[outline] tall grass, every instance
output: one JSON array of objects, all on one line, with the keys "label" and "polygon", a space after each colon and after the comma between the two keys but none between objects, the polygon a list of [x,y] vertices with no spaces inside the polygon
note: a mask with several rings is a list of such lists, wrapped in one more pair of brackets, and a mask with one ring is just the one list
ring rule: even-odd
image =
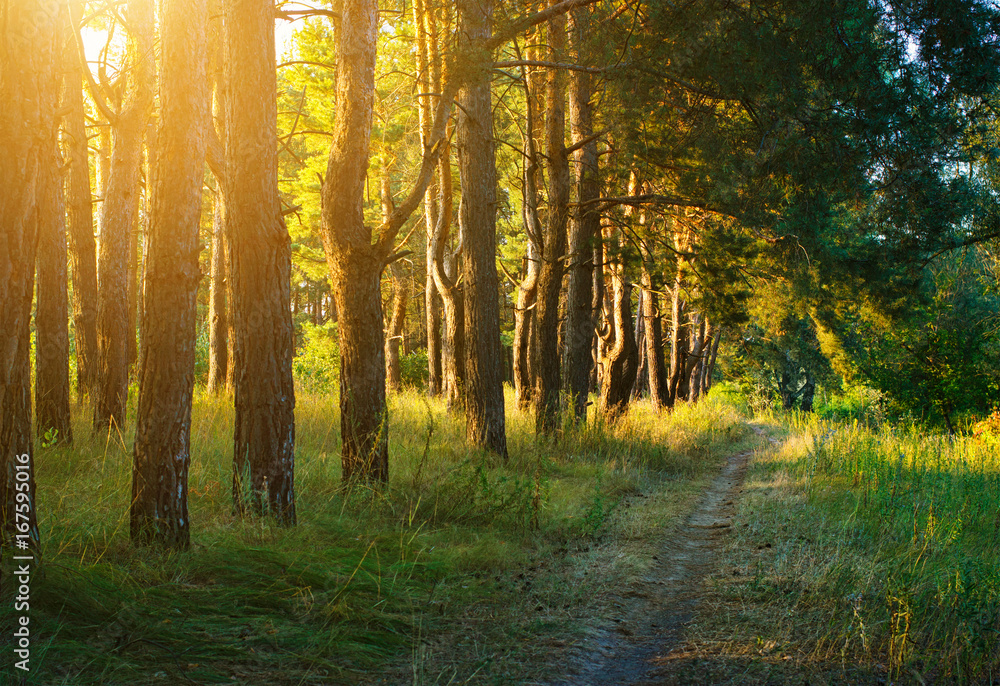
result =
[{"label": "tall grass", "polygon": [[762,455],[746,486],[749,493],[741,509],[745,527],[739,540],[746,578],[728,584],[730,597],[756,603],[759,611],[778,618],[763,634],[781,635],[816,657],[884,667],[892,674],[927,682],[993,683],[1000,678],[1000,459],[996,444],[971,437],[948,438],[910,426],[870,427],[862,423],[825,421],[811,415],[794,414],[772,419],[793,436],[778,451]]},{"label": "tall grass", "polygon": [[[85,408],[78,408],[74,447],[40,447],[36,459],[43,562],[33,580],[31,617],[33,632],[32,683],[86,685],[189,683],[295,684],[355,682],[425,654],[427,632],[445,632],[472,607],[511,608],[489,639],[515,649],[530,633],[554,630],[519,604],[537,601],[538,589],[512,600],[490,596],[506,582],[481,576],[531,566],[569,554],[567,542],[591,540],[608,525],[622,496],[666,482],[692,483],[710,472],[730,445],[744,436],[739,413],[717,401],[659,417],[641,403],[627,419],[612,426],[595,419],[579,428],[567,419],[558,438],[535,439],[531,417],[509,410],[508,430],[511,458],[507,463],[466,446],[464,422],[416,391],[390,396],[390,484],[381,490],[359,485],[345,490],[340,481],[339,410],[336,396],[299,394],[296,411],[296,489],[299,526],[283,529],[264,519],[239,519],[231,508],[232,399],[197,393],[192,428],[192,459],[189,478],[191,550],[170,553],[134,547],[128,541],[128,508],[131,491],[131,425],[121,434],[90,435]],[[570,589],[551,581],[551,594],[582,593],[582,585]]]}]

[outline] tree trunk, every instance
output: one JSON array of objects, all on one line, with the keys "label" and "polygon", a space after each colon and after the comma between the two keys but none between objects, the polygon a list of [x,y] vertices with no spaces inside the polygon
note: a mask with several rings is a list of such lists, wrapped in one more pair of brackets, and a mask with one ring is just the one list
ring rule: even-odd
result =
[{"label": "tree trunk", "polygon": [[662,326],[659,308],[659,299],[656,291],[659,285],[654,283],[651,251],[643,247],[642,284],[644,290],[642,311],[641,315],[644,321],[646,333],[645,338],[649,390],[654,409],[658,412],[669,405],[667,375],[664,360]]},{"label": "tree trunk", "polygon": [[723,328],[717,325],[708,365],[704,376],[703,385],[703,394],[707,394],[712,386],[715,367],[720,343],[723,333]]},{"label": "tree trunk", "polygon": [[213,227],[212,231],[209,304],[208,322],[209,326],[209,366],[207,387],[208,393],[218,393],[228,389],[229,340],[228,335],[229,326],[227,308],[226,238],[224,196],[223,189],[218,184],[214,194]]},{"label": "tree trunk", "polygon": [[612,282],[612,297],[610,331],[602,359],[603,375],[601,382],[601,410],[608,418],[613,420],[624,414],[627,409],[637,371],[638,351],[635,343],[631,305],[631,285],[626,282],[622,262],[618,259],[607,266]]},{"label": "tree trunk", "polygon": [[50,136],[38,134],[53,129],[58,90],[56,69],[59,4],[54,0],[36,0],[14,4],[8,0],[0,4],[0,97],[4,103],[0,110],[0,226],[0,475],[0,543],[7,547],[16,536],[18,545],[37,549],[39,541],[37,521],[31,424],[30,361],[30,321],[36,258],[37,232],[33,214],[39,174],[47,156]]},{"label": "tree trunk", "polygon": [[[536,430],[541,433],[550,433],[555,429],[558,419],[561,384],[558,332],[560,319],[559,298],[563,278],[570,188],[568,158],[565,148],[565,72],[561,69],[549,69],[546,86],[546,156],[548,163],[548,207],[545,230],[541,243],[541,266],[539,272],[536,310],[535,357],[537,371],[535,391],[536,415]],[[566,36],[566,16],[559,13],[548,21],[549,60],[557,62],[564,57]],[[556,4],[556,0],[550,0],[550,6]]]},{"label": "tree trunk", "polygon": [[400,353],[407,306],[409,298],[409,289],[406,281],[402,274],[397,262],[389,266],[392,279],[393,297],[386,344],[386,367],[387,385],[390,390],[399,391],[402,386]]},{"label": "tree trunk", "polygon": [[70,419],[68,303],[67,282],[67,251],[63,178],[60,172],[61,158],[59,154],[57,134],[54,128],[48,135],[49,139],[40,154],[40,163],[36,186],[35,219],[38,239],[37,258],[37,293],[35,321],[36,349],[35,400],[37,436],[43,439],[53,431],[58,442],[67,444],[72,442],[72,427]]},{"label": "tree trunk", "polygon": [[99,355],[98,381],[93,420],[95,430],[102,431],[112,426],[123,430],[128,392],[128,337],[129,260],[131,233],[137,229],[143,138],[153,101],[152,89],[154,68],[153,41],[153,5],[151,0],[128,0],[129,33],[125,74],[125,96],[121,111],[113,127],[111,160],[100,220],[101,231],[98,260],[98,318],[97,322]]},{"label": "tree trunk", "polygon": [[238,514],[269,514],[285,525],[296,524],[294,477],[294,389],[292,375],[294,340],[290,309],[290,240],[281,212],[277,181],[277,114],[273,3],[268,0],[242,0],[224,4],[224,37],[226,73],[226,172],[225,221],[230,240],[234,300],[232,310],[235,321],[235,422],[233,480],[234,506]]},{"label": "tree trunk", "polygon": [[194,371],[197,288],[200,279],[198,234],[209,109],[207,82],[206,0],[162,0],[160,21],[162,60],[159,127],[152,173],[148,263],[145,276],[143,341],[141,356],[130,524],[131,540],[136,543],[186,548],[190,539],[187,505],[187,481],[190,458],[190,433]]},{"label": "tree trunk", "polygon": [[[433,397],[439,395],[443,391],[442,326],[441,304],[434,274],[434,237],[438,221],[438,195],[441,176],[439,174],[429,185],[424,197],[424,214],[426,233],[426,266],[425,305],[427,324],[427,344],[429,373],[428,384],[428,394]],[[417,65],[416,84],[419,94],[429,94],[434,84],[432,68],[439,73],[440,65],[434,64],[431,53],[436,41],[431,34],[436,19],[424,0],[414,0],[413,9],[417,39],[416,61]],[[429,95],[418,98],[418,111],[421,144],[424,150],[430,141],[433,118],[433,106]]]},{"label": "tree trunk", "polygon": [[668,395],[668,406],[672,407],[676,401],[686,399],[682,379],[687,362],[688,350],[688,329],[685,321],[686,317],[686,305],[683,298],[684,279],[680,259],[672,293],[670,373]]},{"label": "tree trunk", "polygon": [[[496,264],[496,175],[489,65],[474,65],[459,96],[460,106],[457,121],[457,151],[464,198],[460,210],[460,229],[462,233],[466,344],[466,404],[467,438],[474,446],[482,446],[507,459],[501,342],[499,328],[499,291]],[[459,35],[462,42],[483,40],[490,37],[493,11],[493,0],[459,0]]]},{"label": "tree trunk", "polygon": [[69,36],[65,42],[63,60],[66,71],[63,92],[64,126],[63,139],[68,170],[67,197],[67,222],[73,289],[73,312],[75,351],[77,363],[77,391],[79,397],[90,396],[95,385],[98,360],[97,325],[97,284],[96,243],[94,237],[94,224],[82,85],[83,81],[79,51],[74,34],[76,29],[72,18],[82,13],[82,2],[72,6]]},{"label": "tree trunk", "polygon": [[[392,301],[385,343],[386,377],[387,390],[399,391],[401,386],[400,348],[409,294],[408,285],[403,277],[398,261],[389,265],[392,287]],[[381,188],[383,221],[388,221],[394,208],[390,187],[389,171],[387,169],[382,176]]]},{"label": "tree trunk", "polygon": [[361,479],[382,483],[388,480],[388,434],[385,383],[384,340],[380,285],[383,258],[372,244],[371,230],[364,225],[363,202],[368,165],[373,111],[378,7],[376,0],[345,0],[339,21],[337,46],[337,108],[333,138],[323,192],[322,235],[332,280],[337,312],[341,359],[340,386],[342,448],[342,476],[345,481]]},{"label": "tree trunk", "polygon": [[647,330],[645,314],[646,293],[641,287],[638,291],[636,307],[637,314],[636,318],[635,337],[638,355],[636,380],[632,390],[632,401],[637,401],[648,391],[649,383],[649,377],[647,363]]}]

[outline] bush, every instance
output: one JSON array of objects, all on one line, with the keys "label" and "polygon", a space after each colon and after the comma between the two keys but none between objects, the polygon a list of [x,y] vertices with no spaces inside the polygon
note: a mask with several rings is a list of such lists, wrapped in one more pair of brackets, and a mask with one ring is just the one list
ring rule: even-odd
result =
[{"label": "bush", "polygon": [[331,322],[319,326],[308,323],[301,324],[303,341],[293,361],[293,375],[296,382],[304,391],[315,393],[333,393],[338,387],[340,364],[339,342],[336,322]]}]

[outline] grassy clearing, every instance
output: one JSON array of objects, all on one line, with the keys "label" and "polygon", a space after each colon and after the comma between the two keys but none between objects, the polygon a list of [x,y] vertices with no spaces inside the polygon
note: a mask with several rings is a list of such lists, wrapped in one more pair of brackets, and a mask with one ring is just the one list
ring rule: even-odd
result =
[{"label": "grassy clearing", "polygon": [[228,401],[199,394],[195,406],[190,477],[191,550],[167,554],[129,546],[127,513],[131,480],[130,435],[90,437],[86,421],[78,421],[74,448],[40,448],[36,455],[44,564],[34,572],[32,591],[32,684],[321,684],[381,680],[385,683],[514,683],[539,673],[531,661],[581,635],[596,593],[642,566],[627,556],[595,563],[610,541],[640,541],[669,524],[744,431],[739,415],[727,404],[714,400],[658,418],[641,403],[627,420],[613,427],[599,422],[564,431],[558,441],[535,440],[531,419],[512,410],[507,421],[512,460],[505,465],[464,445],[464,424],[415,391],[391,397],[391,483],[386,490],[340,489],[338,400],[327,396],[301,396],[298,401],[296,474],[299,526],[281,530],[265,520],[237,520],[230,509],[232,411]]},{"label": "grassy clearing", "polygon": [[870,428],[856,422],[833,423],[810,416],[764,417],[780,446],[758,453],[747,478],[734,529],[723,554],[726,564],[709,583],[709,594],[685,649],[672,657],[680,670],[697,670],[703,683],[991,683],[1000,682],[1000,458],[995,445],[972,438],[950,439],[911,428]]}]

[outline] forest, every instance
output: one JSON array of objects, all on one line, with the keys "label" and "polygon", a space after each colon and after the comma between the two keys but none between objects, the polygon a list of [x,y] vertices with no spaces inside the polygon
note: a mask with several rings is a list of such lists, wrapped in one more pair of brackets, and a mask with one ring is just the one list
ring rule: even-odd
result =
[{"label": "forest", "polygon": [[0,684],[128,685],[165,684],[995,684],[1000,675],[1000,5],[982,0],[0,0]]}]

